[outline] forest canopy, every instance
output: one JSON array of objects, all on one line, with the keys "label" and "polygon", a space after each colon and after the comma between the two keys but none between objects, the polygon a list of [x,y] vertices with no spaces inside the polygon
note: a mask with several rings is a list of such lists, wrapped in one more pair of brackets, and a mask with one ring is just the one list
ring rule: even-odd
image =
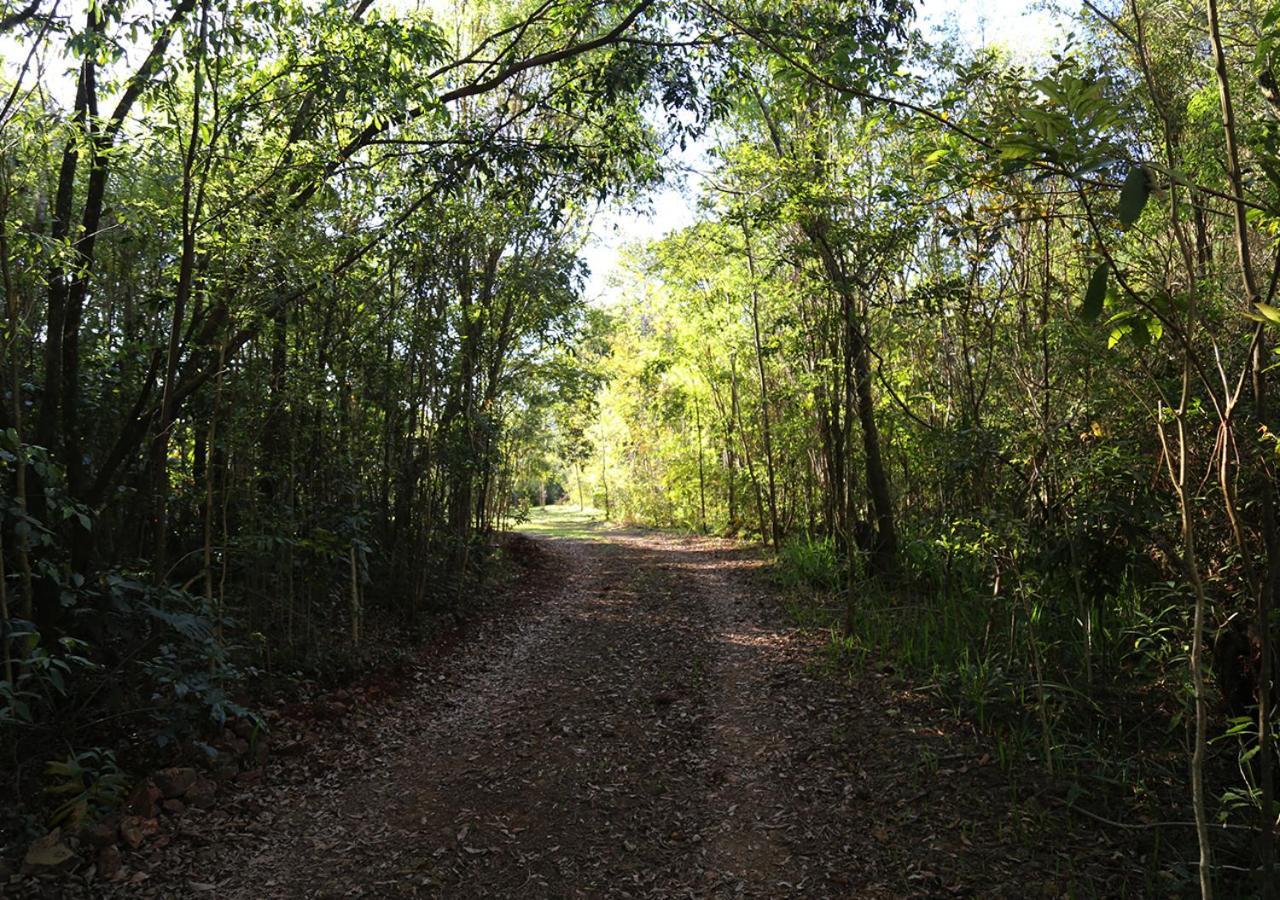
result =
[{"label": "forest canopy", "polygon": [[[0,276],[5,296],[0,394],[0,726],[13,834],[47,816],[48,764],[70,760],[102,785],[137,761],[189,748],[256,711],[275,681],[359,671],[455,615],[501,566],[494,533],[561,496],[621,521],[759,540],[777,553],[776,570],[849,657],[888,657],[931,682],[1017,763],[1081,781],[1119,807],[1151,797],[1193,823],[1188,875],[1204,896],[1248,884],[1275,895],[1275,589],[1280,572],[1273,367],[1280,319],[1280,6],[1251,0],[1091,0],[1059,14],[1071,35],[1041,56],[970,47],[922,29],[911,4],[897,0],[460,0],[420,6],[359,0],[0,0]],[[696,223],[630,248],[614,304],[589,304],[583,250],[600,209],[642,205],[691,145],[700,153]],[[91,821],[113,798],[87,788],[52,817]]]}]

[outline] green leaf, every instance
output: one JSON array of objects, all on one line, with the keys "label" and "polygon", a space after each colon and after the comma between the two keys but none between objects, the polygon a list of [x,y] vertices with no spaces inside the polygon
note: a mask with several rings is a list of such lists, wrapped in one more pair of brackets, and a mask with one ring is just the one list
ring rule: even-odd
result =
[{"label": "green leaf", "polygon": [[1089,321],[1095,321],[1101,313],[1107,289],[1108,275],[1107,263],[1103,262],[1097,265],[1093,272],[1089,282],[1081,309],[1082,316]]},{"label": "green leaf", "polygon": [[1122,225],[1127,228],[1137,221],[1146,204],[1150,194],[1150,186],[1148,176],[1145,168],[1141,166],[1135,166],[1129,170],[1121,191],[1118,209],[1118,216]]},{"label": "green leaf", "polygon": [[1254,305],[1262,320],[1274,325],[1280,325],[1280,308],[1261,302],[1256,302]]}]

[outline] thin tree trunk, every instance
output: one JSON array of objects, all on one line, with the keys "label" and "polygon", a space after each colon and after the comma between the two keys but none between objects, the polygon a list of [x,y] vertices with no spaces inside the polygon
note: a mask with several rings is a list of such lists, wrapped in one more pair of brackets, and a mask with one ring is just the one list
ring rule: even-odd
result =
[{"label": "thin tree trunk", "polygon": [[876,420],[870,365],[870,349],[865,331],[865,313],[859,310],[853,282],[828,240],[822,223],[810,223],[805,229],[806,234],[819,253],[829,278],[841,301],[848,370],[853,380],[855,410],[861,426],[867,489],[876,518],[876,537],[872,563],[878,575],[891,578],[896,573],[898,548],[895,514],[886,469],[882,457],[878,424]]},{"label": "thin tree trunk", "polygon": [[7,590],[7,574],[4,561],[5,557],[5,550],[3,538],[3,529],[0,529],[0,644],[3,648],[3,679],[13,686],[14,680],[14,671],[10,645],[10,617]]},{"label": "thin tree trunk", "polygon": [[876,515],[877,526],[874,559],[875,570],[881,575],[891,577],[896,570],[898,548],[894,510],[887,475],[881,453],[879,428],[875,417],[868,346],[860,323],[851,319],[848,324],[851,343],[849,350],[853,355],[853,370],[858,416],[862,432],[868,492]]},{"label": "thin tree trunk", "polygon": [[350,601],[351,637],[353,646],[359,646],[361,642],[363,612],[361,603],[356,543],[354,538],[350,545],[349,555],[350,569]]},{"label": "thin tree trunk", "polygon": [[[10,386],[10,422],[18,438],[15,464],[15,499],[20,514],[25,516],[28,510],[26,450],[23,444],[23,407],[22,368],[18,351],[18,344],[24,312],[22,302],[13,283],[8,236],[9,187],[6,177],[0,210],[0,274],[3,278],[7,323],[4,347],[9,366],[8,379]],[[17,557],[20,581],[19,611],[25,620],[33,620],[33,602],[32,574],[27,538],[19,534],[14,553]],[[7,596],[4,619],[7,628],[8,618]],[[6,640],[6,659],[10,649]]]},{"label": "thin tree trunk", "polygon": [[[59,414],[62,391],[62,345],[67,303],[74,266],[59,258],[50,272],[46,309],[46,332],[44,348],[44,383],[36,434],[36,441],[51,452],[57,451]],[[55,245],[70,239],[77,172],[79,165],[81,141],[76,137],[68,140],[63,150],[54,202],[50,236]],[[95,75],[95,62],[87,53],[79,71],[76,96],[71,123],[73,129],[83,129],[89,114],[89,98]],[[92,35],[99,26],[97,12],[89,11],[87,29]]]},{"label": "thin tree trunk", "polygon": [[703,533],[707,533],[706,511],[705,475],[701,420],[700,415],[700,403],[695,395],[694,401],[695,411],[695,419],[698,461],[700,508],[700,528]]},{"label": "thin tree trunk", "polygon": [[768,540],[767,528],[768,524],[765,513],[764,497],[751,455],[750,450],[746,445],[745,430],[743,426],[740,407],[736,402],[735,394],[734,412],[737,422],[737,429],[743,452],[743,458],[747,469],[755,500],[760,535],[763,539]]},{"label": "thin tree trunk", "polygon": [[[213,532],[215,513],[215,481],[219,476],[218,471],[220,455],[216,448],[218,419],[221,413],[223,385],[224,379],[221,369],[225,364],[225,348],[220,354],[220,371],[215,382],[213,405],[210,417],[206,446],[207,460],[205,467],[205,504],[203,528],[203,546],[202,563],[205,599],[209,608],[214,610],[213,567]],[[223,611],[218,607],[215,620],[216,637],[221,645],[223,639]]]},{"label": "thin tree trunk", "polygon": [[182,327],[193,289],[196,264],[196,221],[200,213],[201,197],[194,183],[195,162],[200,139],[204,76],[202,59],[208,19],[206,6],[202,10],[193,75],[192,118],[183,165],[181,222],[182,240],[178,279],[171,318],[159,418],[151,452],[151,499],[153,506],[153,578],[158,585],[166,577],[168,532],[167,509],[169,488],[167,456],[176,411],[174,393],[177,375]]},{"label": "thin tree trunk", "polygon": [[730,391],[731,397],[730,414],[726,419],[726,448],[728,475],[727,495],[728,517],[728,530],[731,535],[737,534],[738,520],[736,489],[737,457],[734,443],[735,429],[738,407],[738,396],[736,372],[736,353],[730,353]]},{"label": "thin tree trunk", "polygon": [[[1273,492],[1275,482],[1270,449],[1265,447],[1260,453],[1259,472],[1262,478],[1261,526],[1265,556],[1263,573],[1256,586],[1256,618],[1261,648],[1261,668],[1257,696],[1261,807],[1260,828],[1261,896],[1268,900],[1275,896],[1274,859],[1274,794],[1270,715],[1272,699],[1271,598],[1280,564],[1280,552]],[[1244,289],[1246,310],[1253,313],[1254,304],[1261,300],[1251,259],[1243,181],[1226,57],[1221,35],[1217,0],[1206,0],[1206,15],[1219,93],[1228,177],[1235,200],[1232,204],[1237,257]],[[1266,352],[1263,331],[1259,327],[1252,345],[1250,363],[1255,422],[1259,426],[1265,425],[1267,409],[1265,379]],[[1202,893],[1208,883],[1202,875]],[[1234,515],[1233,497],[1228,511]],[[1225,445],[1222,451],[1225,458],[1229,451]],[[1197,825],[1203,811],[1197,810]]]},{"label": "thin tree trunk", "polygon": [[1183,401],[1175,415],[1178,443],[1176,457],[1170,450],[1163,423],[1158,426],[1167,469],[1174,487],[1180,510],[1184,568],[1193,590],[1194,602],[1192,644],[1189,662],[1192,677],[1195,713],[1194,740],[1191,764],[1192,802],[1199,847],[1199,880],[1202,900],[1212,900],[1212,860],[1203,772],[1206,751],[1208,706],[1205,693],[1203,636],[1207,599],[1199,568],[1195,523],[1186,488],[1187,453],[1185,423],[1185,408],[1189,393],[1190,367],[1185,365]]},{"label": "thin tree trunk", "polygon": [[607,472],[606,455],[606,450],[602,447],[601,452],[601,475],[605,506],[605,521],[611,521],[611,511]]},{"label": "thin tree trunk", "polygon": [[760,323],[759,294],[754,256],[751,247],[749,230],[744,222],[743,227],[744,243],[751,282],[751,310],[754,344],[761,399],[760,413],[767,480],[770,535],[775,551],[780,548],[780,532],[777,508],[775,477],[769,413],[769,399],[763,352]]}]

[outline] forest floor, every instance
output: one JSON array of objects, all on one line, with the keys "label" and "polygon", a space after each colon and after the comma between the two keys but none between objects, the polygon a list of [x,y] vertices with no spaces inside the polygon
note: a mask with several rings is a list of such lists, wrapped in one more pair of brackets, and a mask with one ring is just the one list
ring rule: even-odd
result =
[{"label": "forest floor", "polygon": [[126,855],[125,882],[111,888],[121,896],[312,897],[1028,897],[1141,895],[1148,891],[1132,879],[1141,866],[1124,846],[1049,802],[1033,780],[1010,778],[962,725],[885,669],[853,674],[827,663],[826,636],[795,629],[757,551],[736,542],[616,528],[564,516],[511,543],[518,567],[510,613],[411,671],[409,689],[325,723],[278,722],[274,742],[293,736],[291,754],[276,753],[263,778],[209,812],[190,810],[168,838]]}]

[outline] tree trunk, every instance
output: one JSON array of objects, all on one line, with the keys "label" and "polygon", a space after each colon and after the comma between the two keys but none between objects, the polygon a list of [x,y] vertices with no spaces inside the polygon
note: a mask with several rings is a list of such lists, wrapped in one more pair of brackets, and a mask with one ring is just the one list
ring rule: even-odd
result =
[{"label": "tree trunk", "polygon": [[703,534],[707,533],[706,509],[705,476],[702,431],[699,402],[696,395],[694,399],[695,413],[695,426],[697,445],[699,484],[700,516],[700,528]]},{"label": "tree trunk", "polygon": [[777,509],[776,488],[769,413],[769,399],[761,336],[759,295],[754,258],[751,247],[749,231],[743,223],[744,242],[751,281],[751,311],[755,354],[761,399],[760,412],[767,481],[769,520],[771,542],[775,550],[779,549],[781,537]]},{"label": "tree trunk", "polygon": [[877,522],[876,541],[873,559],[873,566],[878,575],[891,578],[895,573],[898,552],[895,517],[887,476],[881,455],[879,431],[875,417],[868,348],[860,324],[854,321],[850,312],[849,328],[858,419],[861,425],[868,491]]},{"label": "tree trunk", "polygon": [[738,413],[738,396],[736,370],[736,354],[730,352],[730,391],[731,397],[730,414],[726,419],[726,447],[728,478],[727,493],[728,531],[730,535],[736,535],[738,527],[738,518],[736,494],[737,457],[734,442],[736,421]]},{"label": "tree trunk", "polygon": [[150,464],[152,482],[150,490],[153,513],[153,578],[158,585],[166,577],[168,540],[168,448],[176,413],[174,393],[178,366],[181,334],[187,307],[193,293],[196,263],[196,228],[201,206],[194,182],[194,172],[201,127],[201,106],[204,82],[201,61],[207,24],[207,5],[201,19],[193,78],[192,119],[183,167],[181,222],[182,234],[178,281],[171,315],[159,418],[153,440]]},{"label": "tree trunk", "polygon": [[[1271,449],[1259,440],[1258,472],[1262,481],[1261,528],[1263,540],[1264,560],[1262,576],[1256,580],[1256,618],[1261,647],[1261,666],[1258,689],[1258,728],[1261,805],[1260,828],[1261,896],[1269,900],[1276,894],[1274,871],[1274,789],[1271,739],[1272,669],[1271,601],[1280,564],[1280,543],[1278,539],[1274,492],[1276,483]],[[1219,92],[1228,176],[1235,199],[1232,204],[1237,256],[1245,294],[1245,310],[1252,313],[1256,303],[1262,301],[1250,256],[1247,210],[1243,201],[1244,190],[1226,56],[1220,31],[1217,0],[1206,0],[1206,16]],[[1263,328],[1259,325],[1253,340],[1249,365],[1254,405],[1255,426],[1262,427],[1267,424],[1265,369],[1267,362]],[[1202,856],[1202,893],[1208,890],[1208,882],[1203,870],[1207,860]],[[1198,727],[1196,750],[1203,754]],[[1229,512],[1234,516],[1235,499],[1229,499]],[[1202,810],[1197,808],[1197,826],[1201,824]],[[1229,451],[1223,448],[1224,462]]]},{"label": "tree trunk", "polygon": [[830,278],[841,300],[846,347],[854,391],[853,401],[862,432],[867,490],[876,519],[876,534],[871,561],[873,569],[879,577],[891,579],[896,575],[898,547],[895,516],[889,483],[881,452],[880,436],[876,417],[870,363],[870,350],[865,331],[864,317],[859,308],[853,285],[820,226],[815,224],[807,229],[810,239],[818,249]]},{"label": "tree trunk", "polygon": [[601,449],[601,474],[602,484],[605,506],[605,521],[611,521],[611,511],[605,451],[603,447]]}]

